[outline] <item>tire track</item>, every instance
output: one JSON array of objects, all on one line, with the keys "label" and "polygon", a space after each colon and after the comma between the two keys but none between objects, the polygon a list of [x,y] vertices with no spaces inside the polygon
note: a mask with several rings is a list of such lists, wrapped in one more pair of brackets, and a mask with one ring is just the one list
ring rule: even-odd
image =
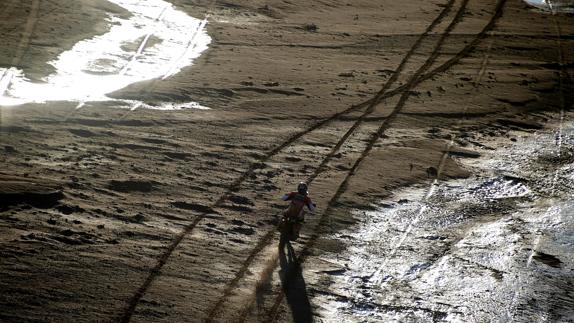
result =
[{"label": "tire track", "polygon": [[[147,87],[140,94],[146,96],[155,90],[158,83],[176,74],[176,65],[184,58],[186,53],[191,49],[192,50],[198,45],[195,43],[195,39],[199,33],[203,32],[208,21],[209,15],[207,15],[200,23],[189,40],[183,52],[175,59],[170,62],[166,71],[163,75],[159,77],[152,80],[151,84]],[[134,111],[145,104],[140,101],[130,108],[120,119],[124,119],[125,118]]]},{"label": "tire track", "polygon": [[[348,174],[339,187],[335,194],[328,203],[328,207],[322,214],[312,236],[302,250],[297,258],[297,263],[300,265],[304,263],[310,253],[309,252],[314,246],[317,240],[320,236],[318,229],[325,225],[329,214],[336,206],[338,200],[343,193],[347,190],[350,179],[355,173],[362,161],[370,152],[382,134],[403,106],[410,95],[409,91],[406,91],[401,97],[391,116],[382,124],[379,129],[371,139],[363,153],[355,163]],[[454,57],[447,61],[448,65],[443,65],[434,70],[441,70],[448,69],[475,48],[477,44],[481,41],[494,26],[495,24],[502,15],[502,10],[507,0],[498,0],[494,13],[490,20],[487,24],[465,48]],[[266,316],[267,318],[266,322],[274,322],[285,295],[282,289],[276,297],[275,301],[271,309]],[[414,80],[408,84],[410,89],[418,83]],[[289,275],[286,275],[285,281],[285,285],[289,285]]]},{"label": "tire track", "polygon": [[[210,16],[206,16],[198,25],[194,31],[181,54],[177,58],[173,59],[165,66],[166,70],[163,74],[151,80],[149,85],[138,93],[143,96],[148,94],[154,90],[158,83],[175,74],[177,64],[184,58],[186,53],[190,50],[192,50],[198,45],[195,41],[198,34],[204,29],[207,24],[207,20]],[[123,76],[130,70],[133,64],[137,61],[139,56],[145,51],[147,44],[156,31],[157,27],[164,18],[167,11],[172,8],[169,6],[165,6],[154,20],[154,26],[148,26],[149,30],[146,34],[136,50],[124,66],[119,72],[118,75]],[[64,116],[62,123],[68,120],[82,108],[86,105],[86,99],[78,102],[74,109]],[[118,120],[123,120],[134,111],[142,106],[145,103],[136,101],[128,111],[119,117]],[[124,102],[132,103],[133,100],[124,100]]]},{"label": "tire track", "polygon": [[[375,95],[374,100],[371,100],[366,110],[339,140],[329,153],[322,161],[318,167],[306,181],[310,184],[324,171],[327,165],[340,148],[364,121],[366,117],[374,112],[377,105],[388,90],[397,80],[411,58],[431,31],[435,29],[437,25],[441,23],[451,10],[456,0],[450,0],[439,14],[419,37],[403,58],[399,65],[393,74],[385,83],[380,91]],[[225,302],[235,289],[240,281],[245,275],[249,267],[260,252],[272,242],[275,235],[275,229],[271,229],[262,237],[243,264],[240,269],[224,290],[223,294],[211,309],[206,319],[209,322],[213,320]]]},{"label": "tire track", "polygon": [[[40,0],[33,0],[31,8],[30,8],[26,23],[25,28],[13,58],[10,64],[10,68],[6,70],[0,78],[0,97],[2,97],[8,89],[17,71],[17,66],[19,66],[22,61],[23,57],[30,45],[30,40],[35,28],[38,18],[40,4]],[[15,0],[7,4],[6,11],[7,15],[11,13],[15,4]]]},{"label": "tire track", "polygon": [[[335,120],[344,115],[369,105],[405,92],[409,87],[405,84],[376,97],[353,106],[318,122],[299,132],[294,134],[251,164],[247,168],[244,173],[230,184],[226,192],[213,204],[211,208],[222,206],[232,193],[238,191],[242,183],[263,163],[307,134]],[[165,264],[184,237],[191,233],[196,226],[200,222],[210,213],[206,212],[199,215],[178,234],[172,241],[163,254],[158,258],[158,263],[150,271],[149,275],[133,296],[129,301],[125,311],[120,317],[121,322],[128,322],[133,314],[138,303],[149,288],[151,284],[160,273],[161,269]],[[431,70],[425,74],[420,74],[412,81],[415,85],[427,80],[438,74],[446,71],[471,52],[485,36],[487,31],[491,29],[501,13],[500,2],[505,3],[507,0],[500,0],[497,6],[496,19],[493,18],[481,32],[456,55],[439,66]],[[340,197],[341,193],[336,194],[337,199]],[[345,189],[339,188],[343,191],[346,189],[346,184]]]},{"label": "tire track", "polygon": [[[232,193],[237,191],[245,180],[250,177],[261,164],[270,159],[305,135],[341,117],[365,106],[374,106],[383,99],[397,94],[406,89],[406,87],[399,87],[393,91],[387,92],[391,85],[398,79],[400,72],[405,66],[408,59],[404,59],[400,64],[398,69],[375,96],[374,98],[344,110],[318,122],[306,129],[293,135],[263,156],[257,161],[249,165],[247,169],[242,175],[232,182],[228,189],[210,208],[216,208],[223,205]],[[154,267],[144,282],[137,291],[133,297],[129,300],[127,308],[121,318],[121,322],[129,322],[140,300],[149,288],[151,284],[160,273],[161,269],[165,264],[184,237],[191,233],[193,230],[209,213],[204,213],[199,215],[175,237],[166,250],[158,259],[158,263]],[[274,234],[273,230],[267,233],[260,241],[257,245],[254,252],[249,256],[246,262],[252,262],[255,257],[269,242]],[[448,4],[443,10],[439,16],[424,33],[427,34],[443,19],[454,4],[455,0],[449,0]],[[423,39],[420,39],[407,54],[406,58],[410,58],[414,53],[415,49],[420,45]],[[241,275],[245,274],[242,266]],[[328,155],[332,156],[336,153],[332,152]],[[237,283],[235,278],[233,284]],[[365,113],[361,119],[365,117]],[[340,147],[342,143],[337,145]]]},{"label": "tire track", "polygon": [[[342,186],[346,187],[351,176],[355,173],[363,159],[368,155],[380,137],[388,127],[392,121],[402,109],[410,96],[410,91],[420,82],[416,81],[429,69],[440,54],[439,51],[447,37],[461,20],[465,12],[469,0],[464,0],[456,15],[445,31],[440,37],[433,50],[425,62],[415,73],[409,80],[406,85],[407,90],[404,91],[399,101],[387,119],[385,119],[379,128],[379,130],[372,135],[366,148],[346,176],[338,191],[328,204],[329,206],[325,212],[321,216],[319,223],[324,222],[325,215],[329,213],[331,207],[344,191],[340,189]],[[332,154],[334,155],[344,142],[348,136],[344,136],[335,148]],[[308,243],[303,250],[305,251],[309,245],[314,243],[314,239],[319,237],[314,234],[310,239]],[[247,315],[251,306],[248,307],[242,316]],[[355,125],[348,131],[352,133],[356,129]],[[318,171],[312,178],[314,179],[319,173]],[[373,102],[369,107],[377,104]],[[316,229],[320,227],[320,224],[317,224]],[[322,166],[326,166],[327,162]],[[275,262],[272,266],[276,266]]]},{"label": "tire track", "polygon": [[[414,228],[428,207],[426,205],[422,205],[416,213],[416,214],[409,222],[407,228],[401,236],[398,243],[392,247],[391,251],[379,269],[370,276],[370,280],[375,284],[380,284],[382,281],[381,272],[385,267],[388,259],[396,254],[398,250],[403,244]],[[446,161],[457,138],[456,134],[451,134],[451,138],[449,142],[446,146],[437,166],[437,173],[433,180],[430,181],[427,191],[420,202],[425,204],[431,196],[433,196],[439,184],[439,180],[443,172]],[[490,52],[494,41],[490,41],[486,50],[475,80],[472,83],[474,90],[478,92],[478,88],[486,72],[488,65]],[[461,117],[455,126],[460,127],[467,117],[468,105],[465,105]]]},{"label": "tire track", "polygon": [[[146,47],[149,40],[154,34],[156,31],[157,25],[162,21],[163,17],[169,6],[166,6],[154,20],[154,26],[150,28],[146,34],[143,39],[140,43],[137,49],[130,58],[118,74],[118,75],[123,76],[128,72],[133,64],[137,61],[138,57],[142,54]],[[80,100],[74,110],[66,117],[64,121],[67,119],[78,110],[85,106],[86,102],[85,100]]]}]

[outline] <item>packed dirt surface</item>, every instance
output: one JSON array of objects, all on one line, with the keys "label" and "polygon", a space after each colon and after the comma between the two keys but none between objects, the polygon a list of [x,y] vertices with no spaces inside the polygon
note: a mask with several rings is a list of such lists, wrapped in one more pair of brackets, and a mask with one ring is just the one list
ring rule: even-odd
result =
[{"label": "packed dirt surface", "polygon": [[[169,78],[140,82],[110,94],[107,102],[49,102],[0,107],[0,322],[84,322],[102,321],[165,322],[520,321],[574,321],[573,198],[574,133],[570,111],[573,99],[574,17],[564,13],[532,7],[519,0],[367,0],[347,1],[169,0],[177,8],[198,19],[206,18],[211,44],[194,63]],[[131,12],[104,0],[7,0],[0,3],[0,69],[19,68],[35,83],[55,72],[50,63],[80,40],[104,34],[112,26],[107,17],[129,17]],[[278,250],[277,224],[286,205],[279,197],[295,188],[299,181],[307,181],[317,211],[307,215],[300,239]],[[164,110],[125,106],[130,99],[152,106],[169,102],[184,108]],[[163,40],[152,37],[142,56]],[[133,44],[122,44],[126,50],[138,50]]]}]

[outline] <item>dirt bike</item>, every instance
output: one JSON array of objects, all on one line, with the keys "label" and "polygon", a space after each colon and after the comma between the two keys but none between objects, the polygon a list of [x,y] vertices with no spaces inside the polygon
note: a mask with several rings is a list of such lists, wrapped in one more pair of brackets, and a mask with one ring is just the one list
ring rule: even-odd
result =
[{"label": "dirt bike", "polygon": [[280,241],[282,244],[288,241],[295,241],[299,235],[297,231],[297,226],[299,223],[297,219],[292,217],[282,216],[279,224],[278,229],[280,233]]}]

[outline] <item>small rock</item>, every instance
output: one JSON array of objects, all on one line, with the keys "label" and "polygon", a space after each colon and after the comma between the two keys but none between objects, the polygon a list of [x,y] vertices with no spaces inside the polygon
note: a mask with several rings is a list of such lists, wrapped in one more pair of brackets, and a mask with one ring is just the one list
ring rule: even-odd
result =
[{"label": "small rock", "polygon": [[233,202],[233,203],[245,205],[252,205],[253,207],[254,203],[251,200],[246,197],[241,196],[237,195],[233,195],[229,197],[229,200]]},{"label": "small rock", "polygon": [[302,159],[298,157],[289,156],[285,158],[286,161],[293,162],[298,162],[302,160]]},{"label": "small rock", "polygon": [[255,230],[251,228],[239,227],[235,227],[231,229],[231,231],[237,233],[245,235],[253,235],[255,232]]},{"label": "small rock", "polygon": [[233,224],[237,226],[247,225],[246,224],[244,221],[233,219],[234,220],[229,221]]},{"label": "small rock", "polygon": [[64,230],[60,233],[65,236],[70,236],[74,234],[75,233],[71,230],[67,229],[65,230]]},{"label": "small rock", "polygon": [[338,74],[339,77],[354,77],[354,73],[352,72],[346,72]]},{"label": "small rock", "polygon": [[55,208],[58,210],[58,211],[66,215],[69,215],[73,213],[79,213],[84,211],[84,209],[78,206],[62,205],[60,205]]},{"label": "small rock", "polygon": [[139,213],[138,214],[133,217],[135,218],[133,218],[135,222],[140,223],[141,223],[145,220],[145,216],[143,214]]},{"label": "small rock", "polygon": [[154,183],[149,181],[133,180],[126,180],[122,181],[118,180],[113,180],[108,183],[108,188],[114,191],[121,192],[151,192],[154,188]]},{"label": "small rock", "polygon": [[306,23],[303,27],[304,30],[311,32],[315,32],[319,29],[317,25],[313,23]]}]

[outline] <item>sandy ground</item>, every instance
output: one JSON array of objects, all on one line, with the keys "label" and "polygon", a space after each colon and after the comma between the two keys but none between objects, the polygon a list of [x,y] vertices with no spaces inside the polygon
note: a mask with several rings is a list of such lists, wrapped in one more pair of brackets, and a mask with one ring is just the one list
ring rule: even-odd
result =
[{"label": "sandy ground", "polygon": [[[112,95],[116,98],[182,102],[195,101],[212,109],[165,111],[143,109],[129,111],[112,102],[90,103],[78,111],[72,101],[1,108],[2,187],[0,191],[0,321],[14,322],[31,321],[166,321],[338,321],[330,312],[328,295],[341,295],[352,288],[330,278],[346,270],[339,264],[327,265],[321,260],[336,255],[351,259],[352,246],[363,240],[354,230],[364,223],[363,211],[376,210],[381,200],[395,200],[403,190],[430,182],[468,179],[480,172],[463,161],[469,159],[490,160],[492,150],[504,154],[505,146],[540,131],[551,131],[572,104],[571,77],[574,52],[572,16],[543,14],[516,0],[436,1],[171,1],[181,9],[200,19],[209,14],[208,32],[213,39],[209,49],[190,67],[165,81],[137,83]],[[47,63],[80,39],[106,31],[105,12],[126,13],[104,1],[23,1],[2,2],[0,66],[20,66],[34,80],[52,72]],[[301,180],[309,181],[318,212],[309,216],[301,239],[293,245],[292,256],[277,251],[276,223],[285,205],[278,198]],[[431,303],[422,310],[409,303],[427,294],[413,288],[377,303],[386,313],[403,313],[403,320],[445,320],[454,314],[456,319],[481,321],[493,319],[481,312]],[[554,295],[572,304],[572,259],[550,274],[565,281]],[[566,309],[546,310],[554,321],[573,319]],[[514,274],[499,276],[503,283],[521,284]],[[471,227],[484,218],[468,217],[463,224]],[[359,307],[345,319],[361,320]],[[349,294],[337,300],[353,309]],[[544,311],[525,301],[523,307]],[[356,233],[342,238],[337,232]],[[512,297],[499,302],[517,303]]]}]

